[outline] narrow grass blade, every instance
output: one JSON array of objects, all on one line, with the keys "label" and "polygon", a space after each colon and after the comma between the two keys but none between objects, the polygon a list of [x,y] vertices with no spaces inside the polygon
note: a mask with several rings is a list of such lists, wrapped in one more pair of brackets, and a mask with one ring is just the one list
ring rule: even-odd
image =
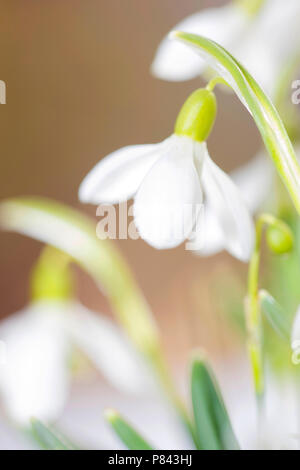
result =
[{"label": "narrow grass blade", "polygon": [[262,311],[269,322],[275,331],[285,340],[289,343],[291,335],[291,325],[289,320],[283,309],[279,303],[265,290],[261,290],[259,294],[261,307]]},{"label": "narrow grass blade", "polygon": [[199,358],[195,358],[192,363],[191,384],[192,401],[195,421],[199,445],[200,450],[237,450],[239,447],[231,425],[229,417],[227,412],[220,392],[213,375],[209,368],[203,359]]},{"label": "narrow grass blade", "polygon": [[42,449],[47,450],[75,450],[75,448],[61,436],[56,432],[55,432],[38,420],[32,418],[31,423],[31,434],[37,443]]},{"label": "narrow grass blade", "polygon": [[110,424],[114,431],[127,448],[131,450],[154,450],[135,429],[130,425],[114,410],[108,409],[105,413],[105,417]]}]

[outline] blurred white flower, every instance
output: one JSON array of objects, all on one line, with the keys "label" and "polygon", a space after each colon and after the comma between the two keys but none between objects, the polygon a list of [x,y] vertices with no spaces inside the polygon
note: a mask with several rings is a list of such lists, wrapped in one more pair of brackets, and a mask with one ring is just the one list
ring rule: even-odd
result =
[{"label": "blurred white flower", "polygon": [[299,306],[296,312],[293,323],[291,331],[291,347],[293,351],[292,356],[292,361],[294,365],[299,365],[300,363],[300,306]]},{"label": "blurred white flower", "polygon": [[133,349],[119,328],[108,319],[93,313],[81,305],[74,302],[44,300],[34,303],[25,309],[2,321],[0,325],[0,337],[6,347],[6,361],[0,368],[0,393],[8,415],[16,422],[23,425],[28,424],[28,420],[33,416],[46,421],[52,421],[58,418],[64,407],[68,394],[70,384],[71,374],[68,364],[72,345],[76,344],[109,381],[115,386],[123,391],[137,393],[147,390],[153,385],[151,373],[138,355]]},{"label": "blurred white flower", "polygon": [[[249,18],[243,9],[240,8],[234,3],[218,8],[205,9],[186,18],[171,29],[185,32],[202,35],[219,43],[225,47],[232,49],[232,45],[236,43],[245,30],[249,22]],[[199,59],[192,50],[188,50],[184,45],[170,40],[168,36],[163,39],[159,46],[152,64],[152,71],[155,76],[164,80],[177,81],[186,80],[194,78],[203,72],[207,66],[203,60]]]},{"label": "blurred white flower", "polygon": [[[299,22],[300,18],[300,0],[266,0],[260,10],[252,17],[249,13],[234,1],[223,7],[208,9],[192,15],[177,24],[173,29],[204,36],[217,42],[231,52],[250,72],[265,90],[271,94],[275,92],[278,78],[284,66],[297,51],[300,38]],[[189,50],[181,44],[166,37],[159,46],[152,67],[153,74],[159,78],[174,81],[187,80],[202,74],[207,69],[207,65],[193,50]]]},{"label": "blurred white flower", "polygon": [[231,390],[230,402],[232,403],[232,419],[235,430],[241,444],[242,449],[249,450],[259,449],[268,450],[285,450],[300,449],[300,444],[299,425],[298,384],[288,374],[275,377],[271,372],[267,370],[266,379],[266,391],[264,399],[264,405],[260,411],[260,415],[258,415],[255,398],[252,390],[251,383],[248,384],[244,377],[248,370],[247,364],[243,370],[238,371],[239,375],[235,374],[244,385],[235,390]]},{"label": "blurred white flower", "polygon": [[[222,232],[224,241],[229,252],[241,260],[247,260],[251,252],[253,241],[253,224],[246,206],[233,182],[210,158],[205,142],[198,142],[187,136],[179,136],[174,134],[163,142],[155,145],[129,146],[114,152],[98,163],[94,169],[89,173],[80,186],[79,197],[82,202],[101,203],[114,203],[121,202],[134,196],[134,215],[136,225],[142,238],[151,245],[160,249],[178,246],[191,235],[199,216],[197,208],[201,207],[204,191],[205,197],[205,205],[209,206],[214,215]],[[198,229],[204,230],[205,226]]]},{"label": "blurred white flower", "polygon": [[61,322],[65,312],[63,304],[56,304],[35,304],[3,321],[0,325],[0,336],[6,347],[6,362],[0,369],[0,389],[4,405],[12,419],[21,424],[25,424],[33,416],[39,416],[43,419],[52,420],[61,412],[65,402],[69,381],[69,377],[67,369],[67,359],[69,344],[61,326]]}]

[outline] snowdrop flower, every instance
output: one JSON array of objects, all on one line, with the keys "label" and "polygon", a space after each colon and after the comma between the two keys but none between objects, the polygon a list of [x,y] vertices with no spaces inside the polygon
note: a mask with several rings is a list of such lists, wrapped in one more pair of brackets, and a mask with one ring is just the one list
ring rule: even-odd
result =
[{"label": "snowdrop flower", "polygon": [[253,243],[253,224],[247,208],[237,188],[230,178],[210,158],[205,142],[214,124],[216,113],[216,102],[214,93],[207,89],[199,89],[190,95],[180,111],[176,122],[174,134],[159,144],[130,146],[114,152],[98,163],[94,169],[86,176],[79,189],[80,201],[94,203],[118,203],[134,197],[134,213],[135,223],[142,238],[158,249],[171,248],[179,245],[186,239],[191,237],[195,226],[197,230],[205,230],[205,226],[201,226],[202,203],[210,207],[219,222],[227,250],[241,260],[249,259]]},{"label": "snowdrop flower", "polygon": [[64,334],[60,324],[65,312],[62,304],[43,304],[37,303],[3,321],[0,326],[0,337],[5,345],[5,360],[0,368],[0,391],[2,400],[9,415],[16,423],[25,424],[33,416],[39,416],[43,419],[52,420],[61,412],[66,400],[66,394],[69,382],[69,378],[66,365],[69,348],[69,344]]},{"label": "snowdrop flower", "polygon": [[[50,269],[47,273],[37,270],[39,275],[35,277],[34,300],[28,307],[4,320],[0,324],[0,339],[5,347],[3,348],[4,356],[0,364],[0,396],[10,418],[18,424],[27,425],[29,420],[33,416],[46,421],[54,421],[61,413],[67,401],[71,380],[71,372],[68,364],[74,345],[82,351],[99,371],[117,388],[126,392],[137,394],[149,389],[155,392],[155,383],[150,371],[136,352],[120,329],[110,320],[89,310],[68,296],[68,280],[59,275],[59,271]],[[54,271],[58,276],[53,277]],[[56,282],[59,277],[61,282]]]},{"label": "snowdrop flower", "polygon": [[123,392],[137,394],[150,390],[155,391],[154,379],[147,367],[118,327],[110,320],[85,308],[80,304],[74,302],[40,301],[11,316],[0,324],[0,339],[4,342],[6,359],[0,366],[0,394],[8,414],[15,422],[26,425],[32,416],[50,422],[58,418],[65,406],[69,391],[71,379],[71,373],[68,363],[71,356],[72,348],[75,344],[89,359],[92,363],[111,384]]},{"label": "snowdrop flower", "polygon": [[[173,29],[208,37],[223,46],[245,65],[245,66],[267,92],[274,95],[278,78],[284,65],[297,50],[300,37],[299,29],[300,5],[299,0],[290,0],[286,2],[279,0],[266,0],[260,2],[256,10],[250,14],[247,8],[243,6],[242,2],[232,2],[223,7],[207,9],[192,15],[177,24]],[[163,80],[178,81],[191,79],[207,71],[207,64],[191,50],[187,50],[183,45],[166,37],[159,46],[152,65],[152,73]]]}]

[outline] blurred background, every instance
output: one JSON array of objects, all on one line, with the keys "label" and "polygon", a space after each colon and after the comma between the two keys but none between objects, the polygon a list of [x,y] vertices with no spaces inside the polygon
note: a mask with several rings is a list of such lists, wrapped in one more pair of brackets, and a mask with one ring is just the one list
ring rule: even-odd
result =
[{"label": "blurred background", "polygon": [[[183,2],[153,0],[147,2],[115,0],[109,2],[98,0],[56,0],[41,2],[34,0],[1,0],[0,54],[1,78],[7,84],[7,104],[0,107],[1,158],[0,199],[24,195],[47,196],[72,205],[95,217],[95,206],[82,206],[77,199],[78,186],[83,178],[99,159],[117,148],[131,144],[159,142],[172,132],[177,113],[188,94],[200,85],[200,79],[181,83],[170,83],[158,80],[151,76],[149,69],[155,51],[161,39],[178,21],[201,8],[221,4],[221,1],[190,0]],[[170,356],[177,354],[176,361],[185,360],[182,352],[194,345],[202,345],[223,356],[227,334],[219,324],[211,299],[210,290],[214,275],[222,270],[238,269],[245,275],[243,266],[224,254],[209,259],[199,258],[184,250],[184,246],[168,251],[157,251],[142,241],[128,240],[117,242],[135,272],[136,277],[155,313],[161,326]],[[211,153],[218,164],[227,171],[248,160],[259,147],[260,139],[250,117],[235,97],[218,92],[219,111],[216,125],[209,142]],[[0,272],[1,318],[24,306],[27,297],[27,282],[29,271],[40,250],[37,243],[17,235],[1,233],[1,257]],[[90,307],[109,313],[109,307],[90,280],[79,273],[78,289],[81,299]],[[243,145],[247,135],[247,146]]]},{"label": "blurred background", "polygon": [[[200,79],[181,83],[163,82],[152,77],[149,70],[156,48],[164,35],[181,19],[205,7],[220,5],[225,2],[214,0],[188,0],[184,1],[164,0],[141,1],[137,0],[53,0],[49,1],[29,0],[0,0],[0,79],[5,81],[7,86],[7,104],[0,107],[1,166],[0,171],[0,198],[27,195],[38,195],[50,197],[78,208],[96,218],[95,206],[83,206],[78,202],[77,193],[80,182],[97,161],[115,149],[130,144],[159,142],[172,132],[175,119],[183,102],[190,92],[201,85]],[[241,284],[240,299],[244,293],[246,267],[225,254],[206,259],[199,258],[184,250],[184,246],[168,251],[156,251],[141,240],[135,241],[128,240],[117,242],[135,273],[136,278],[153,310],[161,329],[165,350],[175,373],[185,367],[189,350],[193,347],[204,347],[216,361],[241,351],[238,337],[233,336],[219,312],[219,306],[213,294],[218,288],[218,277],[230,278],[232,273],[238,273]],[[217,163],[225,170],[231,170],[253,156],[260,146],[260,137],[248,113],[234,96],[217,91],[219,110],[216,125],[210,139],[210,151]],[[28,274],[42,247],[37,243],[16,234],[1,233],[0,254],[0,290],[1,306],[0,317],[6,317],[24,306],[28,299]],[[110,307],[91,280],[78,270],[78,294],[84,304],[100,312],[111,315]]]}]

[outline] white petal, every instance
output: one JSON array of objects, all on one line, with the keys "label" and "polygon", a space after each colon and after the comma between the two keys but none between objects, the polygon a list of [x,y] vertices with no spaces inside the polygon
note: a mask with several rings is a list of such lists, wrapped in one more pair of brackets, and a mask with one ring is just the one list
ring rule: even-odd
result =
[{"label": "white petal", "polygon": [[247,40],[245,40],[235,48],[235,56],[244,66],[248,70],[265,92],[271,95],[274,93],[276,87],[277,81],[274,77],[277,77],[280,72],[278,69],[281,65],[276,58],[273,49],[273,45],[267,43],[268,40],[260,36],[256,28],[253,27],[252,34],[249,34]]},{"label": "white petal", "polygon": [[278,77],[282,74],[282,70],[286,65],[295,55],[300,38],[299,24],[300,4],[299,0],[290,0],[284,3],[284,9],[282,0],[267,0],[262,9],[252,22],[251,26],[246,33],[243,41],[237,44],[233,53],[249,71],[264,90],[272,96],[276,91],[276,87],[278,83]]},{"label": "white petal", "polygon": [[145,240],[151,245],[159,249],[170,248],[180,245],[190,234],[197,218],[197,212],[201,209],[202,195],[199,176],[194,162],[195,154],[195,142],[187,137],[180,137],[173,135],[172,142],[165,154],[152,168],[143,181],[137,193],[134,204],[134,212],[135,222],[141,236]]},{"label": "white petal", "polygon": [[[274,178],[274,172],[268,156],[263,151],[248,162],[230,173],[230,177],[239,190],[242,197],[251,213],[255,214],[263,205],[266,201],[270,192]],[[223,232],[216,213],[214,212],[214,208],[206,201],[202,224],[206,229],[203,231],[198,231],[192,241],[192,249],[202,256],[208,256],[213,255],[225,249],[225,240]]]},{"label": "white petal", "polygon": [[154,379],[153,375],[145,363],[124,334],[112,321],[99,314],[92,312],[83,306],[78,304],[74,308],[66,323],[66,329],[72,339],[111,383],[117,388],[127,392],[136,393],[145,393],[154,388]]},{"label": "white petal", "polygon": [[191,237],[190,244],[187,245],[187,249],[194,251],[197,254],[203,256],[211,256],[225,249],[225,241],[224,234],[221,227],[218,219],[213,209],[210,205],[206,203],[204,211],[201,215],[200,220],[196,227],[195,227],[193,236]]},{"label": "white petal", "polygon": [[[173,29],[190,33],[197,34],[207,37],[215,41],[228,48],[242,32],[247,23],[247,18],[242,9],[238,8],[234,5],[226,5],[228,6],[217,8],[207,9],[188,17],[178,24]],[[190,50],[180,43],[173,41],[166,37],[159,46],[152,67],[152,71],[154,75],[162,79],[173,81],[187,80],[195,77],[201,73],[206,67],[205,62],[197,57],[194,51]]]},{"label": "white petal", "polygon": [[166,141],[159,144],[138,145],[125,147],[110,154],[98,163],[84,179],[79,188],[79,199],[83,202],[98,204],[101,203],[116,203],[125,201],[131,198],[136,192],[140,184],[144,177],[160,155],[161,150],[166,145]]},{"label": "white petal", "polygon": [[66,400],[68,389],[67,355],[68,349],[66,340],[60,320],[65,313],[62,304],[50,303],[37,303],[5,320],[0,325],[0,337],[6,347],[6,363],[0,367],[0,389],[3,402],[10,417],[19,424],[26,425],[31,417],[35,417],[47,421],[55,420],[61,413]]},{"label": "white petal", "polygon": [[291,341],[293,349],[298,349],[299,351],[300,345],[300,306],[299,306],[294,318],[294,320],[291,333]]},{"label": "white petal", "polygon": [[230,253],[243,261],[247,261],[250,257],[252,251],[254,239],[254,226],[248,209],[238,189],[227,174],[222,171],[211,159],[207,153],[203,166],[203,185],[208,204],[213,210],[217,216],[224,235],[224,243]]},{"label": "white petal", "polygon": [[[266,1],[261,13],[258,17],[256,23],[255,33],[267,46],[270,51],[273,51],[276,57],[280,62],[291,59],[291,54],[293,55],[297,53],[300,36],[299,26],[300,8],[300,4],[299,0],[289,0],[284,3],[284,8],[282,0],[269,0]],[[277,34],[273,33],[277,30]]]}]

